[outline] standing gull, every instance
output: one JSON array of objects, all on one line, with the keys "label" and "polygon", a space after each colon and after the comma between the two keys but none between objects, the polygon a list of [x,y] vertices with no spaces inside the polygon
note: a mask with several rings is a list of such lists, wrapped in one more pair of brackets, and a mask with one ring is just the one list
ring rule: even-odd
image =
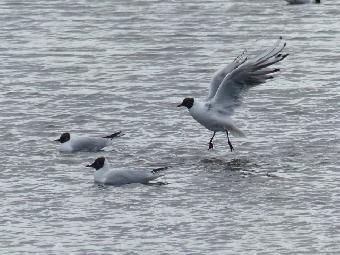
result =
[{"label": "standing gull", "polygon": [[59,137],[61,138],[54,140],[56,141],[61,143],[61,144],[58,149],[61,152],[74,152],[83,151],[94,152],[99,151],[105,147],[112,145],[113,141],[112,142],[113,138],[114,138],[122,136],[122,135],[121,131],[115,133],[108,136],[102,137],[92,137],[82,136],[72,135],[69,133],[64,133]]},{"label": "standing gull", "polygon": [[234,123],[231,117],[233,115],[235,108],[241,104],[242,94],[250,88],[264,83],[269,79],[273,78],[272,74],[280,70],[276,68],[268,68],[272,65],[286,58],[289,55],[282,52],[287,44],[282,42],[282,36],[273,46],[252,59],[248,60],[244,53],[237,57],[233,62],[217,71],[214,75],[210,83],[209,94],[205,100],[199,101],[193,98],[185,98],[182,103],[177,106],[179,107],[184,106],[188,108],[190,114],[195,120],[208,129],[214,132],[209,142],[209,149],[213,149],[213,142],[216,132],[226,132],[229,147],[232,152],[234,149],[230,141],[229,132],[235,136],[244,136],[244,134]]}]

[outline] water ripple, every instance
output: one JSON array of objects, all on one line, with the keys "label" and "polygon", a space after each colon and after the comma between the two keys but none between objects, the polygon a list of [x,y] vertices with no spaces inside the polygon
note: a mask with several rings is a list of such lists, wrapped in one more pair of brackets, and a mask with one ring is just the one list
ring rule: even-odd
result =
[{"label": "water ripple", "polygon": [[[72,1],[32,1],[7,1],[0,3],[0,18],[2,24],[0,54],[2,58],[0,104],[2,109],[0,126],[2,169],[0,177],[5,202],[0,211],[3,234],[0,238],[0,250],[4,254],[113,254],[181,254],[246,254],[250,253],[273,254],[339,254],[339,187],[338,183],[340,143],[338,71],[339,39],[339,4],[331,1],[317,5],[292,6],[280,1],[151,1]],[[207,150],[211,133],[201,127],[175,105],[185,96],[204,97],[210,77],[217,67],[229,62],[246,48],[252,53],[259,47],[270,44],[281,34],[288,42],[289,57],[280,65],[281,72],[274,80],[249,92],[245,98],[246,103],[236,112],[235,119],[248,138],[232,138],[236,151],[230,154],[224,134],[217,134],[214,150]],[[121,187],[104,187],[93,184],[93,172],[84,166],[100,155],[108,156],[113,166],[152,168],[165,165],[171,166],[163,180],[169,184],[148,186],[135,184]],[[54,141],[62,132],[69,131],[81,134],[102,135],[121,129],[126,135],[105,151],[97,153],[58,154]]]}]

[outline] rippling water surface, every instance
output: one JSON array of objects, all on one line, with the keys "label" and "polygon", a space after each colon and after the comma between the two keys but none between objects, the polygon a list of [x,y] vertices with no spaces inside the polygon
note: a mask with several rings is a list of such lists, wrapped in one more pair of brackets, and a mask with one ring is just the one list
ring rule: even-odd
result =
[{"label": "rippling water surface", "polygon": [[[0,250],[2,254],[276,254],[340,254],[339,111],[340,2],[333,0],[317,5],[290,6],[283,1],[214,1],[160,1],[13,1],[0,2],[1,40],[0,49],[1,163],[0,182],[2,196]],[[193,120],[185,110],[175,107],[186,96],[205,97],[209,81],[216,68],[231,61],[246,48],[251,54],[261,47],[271,45],[280,35],[284,36],[290,56],[278,66],[282,69],[275,79],[250,91],[245,98],[245,104],[236,111],[235,119],[248,138],[231,138],[236,152],[229,153],[225,135],[217,134],[214,150],[207,151],[210,133]],[[169,184],[160,186],[129,185],[121,187],[99,187],[93,183],[93,171],[83,167],[101,155],[108,157],[114,167],[150,168],[166,165],[171,166],[163,180]],[[115,146],[98,153],[59,154],[53,141],[63,132],[69,131],[77,134],[106,135],[121,129],[126,135],[116,141]]]}]

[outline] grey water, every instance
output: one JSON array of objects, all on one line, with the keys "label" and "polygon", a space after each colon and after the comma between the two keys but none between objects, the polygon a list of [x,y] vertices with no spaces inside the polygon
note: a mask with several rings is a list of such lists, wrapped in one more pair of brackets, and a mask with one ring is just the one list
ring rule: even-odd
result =
[{"label": "grey water", "polygon": [[[0,108],[0,156],[1,160],[0,183],[1,196],[0,219],[0,254],[340,254],[340,119],[339,61],[340,57],[340,1],[324,1],[319,5],[287,5],[284,0],[232,1],[204,0],[178,1],[145,0],[61,1],[4,1],[0,2]],[[247,134],[246,138],[230,137],[236,151],[230,153],[225,134],[217,134],[213,150],[208,150],[208,143],[212,133],[195,122],[185,109],[175,107],[185,97],[205,98],[210,79],[217,68],[230,62],[245,49],[250,56],[260,49],[272,45],[281,34],[286,41],[289,57],[276,66],[281,69],[274,79],[249,91],[244,97],[244,104],[235,111],[235,122]],[[84,166],[100,156],[106,156],[114,167],[150,169],[163,166],[170,166],[162,180],[168,185],[143,185],[135,184],[118,187],[94,185],[92,171]],[[126,134],[102,152],[92,153],[60,154],[54,141],[64,132],[96,136],[108,135],[120,129]]]}]

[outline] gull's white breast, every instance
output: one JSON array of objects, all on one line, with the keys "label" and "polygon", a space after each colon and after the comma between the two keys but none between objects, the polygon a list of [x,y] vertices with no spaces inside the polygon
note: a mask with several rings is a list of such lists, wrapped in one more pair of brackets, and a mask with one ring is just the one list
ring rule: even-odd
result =
[{"label": "gull's white breast", "polygon": [[202,125],[208,129],[212,131],[224,131],[227,126],[232,125],[231,120],[229,124],[228,120],[228,116],[224,116],[220,114],[214,109],[209,107],[209,103],[195,102],[194,101],[194,105],[189,109],[189,112],[194,119]]}]

